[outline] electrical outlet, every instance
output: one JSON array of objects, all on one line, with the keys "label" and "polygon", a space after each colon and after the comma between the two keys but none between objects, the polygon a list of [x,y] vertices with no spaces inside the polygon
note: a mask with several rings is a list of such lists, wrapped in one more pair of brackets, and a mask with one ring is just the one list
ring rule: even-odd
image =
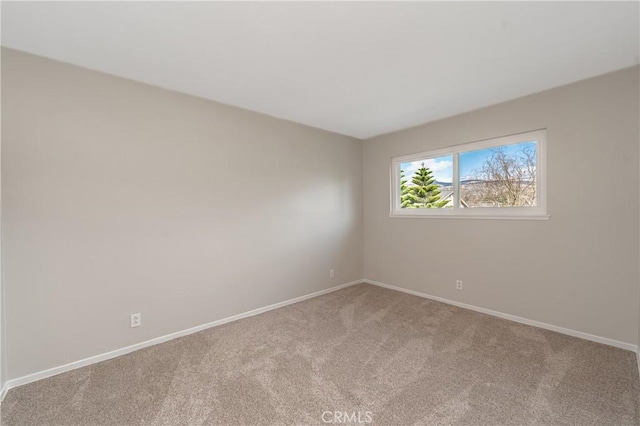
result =
[{"label": "electrical outlet", "polygon": [[463,282],[460,280],[456,280],[456,289],[458,290],[462,290],[463,288]]},{"label": "electrical outlet", "polygon": [[336,277],[335,276],[335,271],[334,269],[330,269],[329,273],[329,277],[332,278]]},{"label": "electrical outlet", "polygon": [[141,326],[141,313],[130,314],[130,327],[132,328]]}]

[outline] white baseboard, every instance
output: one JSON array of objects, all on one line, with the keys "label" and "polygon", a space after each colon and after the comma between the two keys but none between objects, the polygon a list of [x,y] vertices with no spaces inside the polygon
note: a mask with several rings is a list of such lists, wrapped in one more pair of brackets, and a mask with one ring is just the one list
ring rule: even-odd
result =
[{"label": "white baseboard", "polygon": [[9,389],[7,383],[5,383],[0,390],[0,403],[3,401]]},{"label": "white baseboard", "polygon": [[[607,338],[565,328],[533,320],[480,307],[416,291],[367,279],[362,280],[370,284],[389,289],[429,299],[467,309],[516,322],[548,330],[591,341],[632,351],[638,353],[638,346],[636,345]],[[639,361],[639,369],[640,367],[640,359]]]},{"label": "white baseboard", "polygon": [[133,345],[52,368],[7,381],[0,391],[0,402],[10,389],[29,383],[113,358],[161,343],[211,328],[276,309],[364,282],[381,287],[429,299],[478,312],[520,323],[557,332],[568,335],[632,351],[637,353],[639,372],[640,370],[640,354],[638,346],[632,344],[569,329],[476,306],[388,284],[367,279],[350,282],[288,300],[263,307],[198,326],[159,337]]},{"label": "white baseboard", "polygon": [[72,370],[110,359],[148,347],[211,328],[293,304],[302,301],[329,293],[364,282],[363,280],[357,280],[326,289],[256,309],[198,326],[159,337],[136,344],[102,354],[69,363],[7,381],[4,386],[0,394],[0,401],[3,400],[8,390],[29,383],[63,373]]}]

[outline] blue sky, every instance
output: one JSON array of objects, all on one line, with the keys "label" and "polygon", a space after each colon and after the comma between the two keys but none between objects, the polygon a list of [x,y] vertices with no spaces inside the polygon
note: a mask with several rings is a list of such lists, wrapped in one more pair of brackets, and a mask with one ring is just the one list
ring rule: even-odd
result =
[{"label": "blue sky", "polygon": [[[401,168],[405,173],[408,182],[410,182],[412,176],[420,167],[422,162],[431,169],[438,182],[442,182],[451,183],[453,172],[453,155],[439,157],[430,159],[404,163],[401,164]],[[460,154],[459,165],[461,180],[469,179],[474,177],[475,171],[481,168],[486,159],[490,157],[492,152],[495,148],[485,149],[465,152]],[[515,154],[521,151],[525,148],[531,148],[535,150],[536,146],[536,142],[524,142],[519,144],[507,145],[501,147],[507,155]]]}]

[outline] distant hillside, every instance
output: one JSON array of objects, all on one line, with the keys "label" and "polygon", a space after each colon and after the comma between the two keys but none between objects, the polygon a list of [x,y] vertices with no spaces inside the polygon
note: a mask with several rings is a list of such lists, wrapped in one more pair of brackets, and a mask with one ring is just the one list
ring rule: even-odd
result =
[{"label": "distant hillside", "polygon": [[[476,179],[470,179],[468,180],[463,180],[459,183],[462,185],[478,183],[486,182],[485,181]],[[434,183],[442,187],[448,187],[452,186],[452,182],[441,182],[437,181]]]},{"label": "distant hillside", "polygon": [[[469,180],[464,180],[460,181],[460,185],[480,184],[485,183],[496,182],[498,181],[490,181],[478,179],[467,179]],[[436,181],[435,184],[440,186],[443,187],[451,187],[453,183],[449,182],[442,182]],[[530,181],[523,181],[520,183],[526,184],[530,183]]]}]

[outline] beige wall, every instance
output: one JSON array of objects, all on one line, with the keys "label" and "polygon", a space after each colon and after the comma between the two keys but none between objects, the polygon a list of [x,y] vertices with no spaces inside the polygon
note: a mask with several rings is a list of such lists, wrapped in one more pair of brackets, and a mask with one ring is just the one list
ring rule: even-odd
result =
[{"label": "beige wall", "polygon": [[[0,398],[4,397],[2,394],[6,381],[6,348],[5,339],[6,337],[4,315],[4,303],[2,277],[2,256],[1,252],[2,242],[1,222],[2,210],[1,203],[2,205],[1,188],[1,136],[0,137]],[[1,78],[1,63],[2,55],[0,55],[0,80]],[[0,135],[1,135],[2,121],[0,118]],[[1,98],[2,86],[0,83],[0,100]],[[1,115],[1,107],[0,109],[0,117]]]},{"label": "beige wall", "polygon": [[[2,49],[2,209],[4,281],[6,339],[7,379],[12,379],[363,277],[363,238],[365,248],[364,277],[490,309],[633,344],[639,341],[640,178],[639,171],[639,67],[626,70],[363,142],[311,128],[6,49]],[[391,157],[540,128],[548,129],[549,221],[389,219],[389,163]],[[133,312],[143,313],[143,327],[130,330],[127,317]],[[455,279],[464,279],[465,291],[454,291]],[[337,269],[336,279],[328,279],[329,268]]]},{"label": "beige wall", "polygon": [[[639,242],[639,68],[635,67],[498,105],[366,141],[364,147],[365,278],[595,335],[633,344],[638,342]],[[531,130],[547,128],[549,221],[467,220],[389,218],[389,169],[391,157]],[[455,291],[455,279],[464,280],[464,291]]]},{"label": "beige wall", "polygon": [[[8,380],[361,278],[362,274],[362,141],[346,137],[14,51],[2,49],[3,156],[2,177],[4,260],[8,362]],[[129,329],[129,313],[142,312],[143,327]],[[336,278],[329,279],[329,268],[336,269]]]}]

